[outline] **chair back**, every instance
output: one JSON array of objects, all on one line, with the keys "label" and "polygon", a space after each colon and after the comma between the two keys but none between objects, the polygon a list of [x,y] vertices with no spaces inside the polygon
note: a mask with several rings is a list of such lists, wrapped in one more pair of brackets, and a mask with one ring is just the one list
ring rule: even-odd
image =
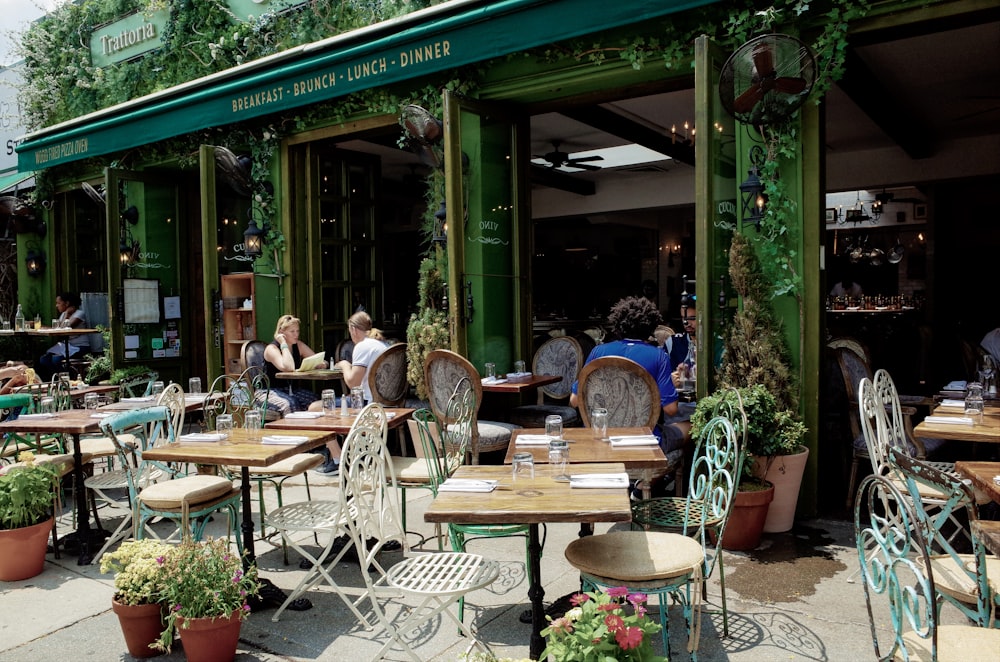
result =
[{"label": "chair back", "polygon": [[909,453],[910,451],[909,436],[898,392],[892,379],[888,372],[882,368],[875,372],[873,380],[874,389],[877,397],[882,404],[881,414],[885,418],[885,422],[889,445]]},{"label": "chair back", "polygon": [[536,375],[557,375],[562,377],[561,381],[548,385],[540,387],[541,393],[550,398],[558,400],[568,399],[571,393],[572,387],[583,364],[584,355],[579,342],[569,335],[550,339],[541,345],[534,355],[532,363],[532,372]]},{"label": "chair back", "polygon": [[[948,580],[939,585],[949,584],[953,590],[939,590],[940,597],[950,602],[981,627],[989,628],[992,624],[992,597],[986,562],[986,552],[983,542],[978,536],[968,535],[956,530],[957,522],[972,522],[979,519],[978,510],[972,488],[964,481],[911,456],[899,447],[890,447],[889,461],[896,474],[905,481],[906,489],[915,506],[913,510],[937,567],[945,563],[949,569]],[[958,537],[962,542],[962,550],[956,549],[954,542]],[[934,494],[933,504],[927,503],[927,492]],[[965,549],[971,539],[971,556]],[[964,510],[964,517],[953,517]]]},{"label": "chair back", "polygon": [[[141,488],[163,475],[173,475],[177,472],[165,463],[147,460],[143,457],[144,451],[155,446],[171,443],[175,440],[174,433],[171,423],[171,412],[167,406],[151,406],[117,413],[102,419],[99,425],[103,434],[111,439],[116,448],[120,464],[125,470],[131,500],[133,503]],[[138,441],[136,447],[124,442],[119,438],[126,433],[133,435]],[[139,460],[134,467],[131,457],[134,452]]]},{"label": "chair back", "polygon": [[585,426],[590,427],[589,415],[591,409],[598,407],[606,408],[609,414],[608,427],[652,427],[656,425],[662,412],[657,384],[651,375],[638,363],[622,357],[610,356],[598,358],[588,363],[580,372],[578,392],[580,414]]},{"label": "chair back", "polygon": [[170,425],[174,438],[178,438],[182,434],[186,413],[186,407],[185,394],[182,388],[179,384],[171,382],[167,385],[159,396],[156,402],[157,406],[164,406],[170,411]]},{"label": "chair back", "polygon": [[710,577],[720,553],[723,535],[733,505],[736,487],[739,483],[742,462],[736,429],[726,416],[716,416],[707,423],[698,439],[691,469],[688,495],[685,503],[684,534],[695,538],[700,542],[705,553],[703,577]]},{"label": "chair back", "polygon": [[153,382],[158,379],[158,372],[153,371],[127,378],[119,384],[121,393],[124,397],[141,397],[150,395]]},{"label": "chair back", "polygon": [[245,372],[249,369],[253,368],[260,372],[266,372],[265,367],[266,361],[264,357],[264,353],[267,345],[263,341],[257,340],[251,340],[243,343],[240,354],[240,362],[241,370]]},{"label": "chair back", "polygon": [[474,392],[460,380],[448,404],[446,418],[451,423],[443,424],[429,409],[421,409],[414,413],[413,418],[427,467],[432,489],[436,491],[436,487],[450,476],[465,460],[471,438],[471,430],[474,424]]},{"label": "chair back", "polygon": [[401,406],[405,401],[409,386],[407,379],[406,343],[398,343],[389,347],[373,361],[367,372],[367,377],[370,391],[372,395],[372,401],[391,407]]},{"label": "chair back", "polygon": [[857,439],[862,433],[860,420],[856,414],[855,403],[859,403],[860,399],[858,386],[862,379],[866,378],[871,380],[873,376],[866,352],[860,355],[857,351],[858,346],[848,344],[836,348],[835,352],[838,364],[840,368],[848,404],[848,410],[852,439]]},{"label": "chair back", "polygon": [[[482,382],[478,373],[469,361],[460,355],[449,350],[440,349],[429,352],[424,364],[425,382],[427,386],[430,408],[439,421],[454,434],[469,433],[469,449],[474,455],[478,454],[479,437],[477,424],[478,412],[482,399]],[[449,405],[456,393],[464,394],[465,390],[472,392],[470,424],[465,429],[454,425],[455,421],[449,418]]]},{"label": "chair back", "polygon": [[877,392],[874,383],[866,377],[861,379],[858,385],[859,398],[858,405],[858,412],[861,428],[874,473],[881,475],[889,474],[888,463],[888,448],[890,444],[891,435],[888,429],[888,421],[883,403]]},{"label": "chair back", "polygon": [[[936,589],[932,572],[927,541],[909,499],[904,496],[888,477],[872,473],[862,481],[855,504],[854,518],[857,553],[876,656],[878,660],[909,659],[903,634],[931,640],[936,660],[937,618]],[[885,606],[877,596],[886,596],[892,631],[889,641],[884,635],[886,622]]]},{"label": "chair back", "polygon": [[262,421],[266,420],[267,401],[269,390],[269,380],[266,374],[258,367],[249,367],[234,380],[230,384],[225,395],[226,412],[233,416],[234,426],[240,427],[244,425],[246,411],[255,410],[260,413]]},{"label": "chair back", "polygon": [[227,393],[230,385],[230,377],[227,375],[221,375],[214,379],[212,383],[207,390],[202,404],[203,424],[207,430],[214,431],[216,428],[216,420],[219,415],[227,413],[228,403]]}]

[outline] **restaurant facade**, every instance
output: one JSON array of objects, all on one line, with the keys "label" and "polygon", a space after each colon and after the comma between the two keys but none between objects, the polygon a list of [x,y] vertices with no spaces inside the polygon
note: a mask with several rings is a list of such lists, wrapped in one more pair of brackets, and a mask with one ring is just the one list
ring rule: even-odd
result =
[{"label": "restaurant facade", "polygon": [[[621,295],[642,294],[646,281],[667,315],[677,315],[682,291],[698,295],[699,395],[712,391],[715,348],[738,301],[728,278],[727,247],[732,226],[755,233],[740,189],[755,166],[752,148],[761,137],[723,109],[718,82],[732,50],[759,32],[791,32],[808,44],[826,31],[822,12],[776,17],[766,31],[750,14],[710,0],[548,0],[451,0],[271,54],[33,131],[17,147],[20,171],[37,173],[37,208],[49,231],[18,234],[19,302],[46,320],[56,291],[105,293],[115,365],[146,365],[175,381],[232,372],[233,347],[250,338],[271,339],[276,318],[286,312],[301,317],[303,338],[315,349],[335,353],[351,312],[366,309],[388,336],[406,341],[408,320],[419,314],[418,282],[425,257],[446,265],[446,297],[433,305],[447,317],[452,347],[480,367],[489,360],[505,373],[551,332],[587,334]],[[823,348],[827,333],[827,260],[831,257],[829,227],[831,171],[827,108],[810,100],[793,117],[794,149],[783,155],[780,176],[787,209],[778,252],[761,253],[793,274],[773,289],[800,385],[800,407],[812,452],[799,513],[816,512],[820,490]],[[899,33],[928,34],[951,25],[993,24],[998,19],[989,2],[828,3],[852,34],[874,45]],[[91,29],[90,56],[96,68],[132,67],[164,45],[184,5],[171,10],[156,6]],[[261,24],[261,10],[288,17],[311,9],[304,2],[258,3],[229,0],[232,22]],[[612,166],[605,148],[640,143],[669,158]],[[47,254],[47,269],[27,274],[28,251]],[[961,181],[996,177],[1000,169],[988,164]],[[747,24],[727,32],[718,21],[730,15]],[[880,182],[910,186],[916,175]],[[837,166],[845,188],[855,185]],[[615,138],[606,146],[593,133]]]}]

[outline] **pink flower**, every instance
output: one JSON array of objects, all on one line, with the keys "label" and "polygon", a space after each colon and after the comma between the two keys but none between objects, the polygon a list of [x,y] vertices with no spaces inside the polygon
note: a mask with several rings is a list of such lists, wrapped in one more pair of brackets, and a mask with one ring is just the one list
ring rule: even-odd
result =
[{"label": "pink flower", "polygon": [[620,615],[613,614],[609,614],[605,617],[604,622],[610,632],[613,633],[617,632],[624,627],[624,622]]},{"label": "pink flower", "polygon": [[560,617],[552,622],[550,627],[554,633],[565,634],[570,634],[573,630],[573,625],[571,621],[564,617]]},{"label": "pink flower", "polygon": [[572,596],[570,601],[573,606],[579,606],[584,603],[590,600],[590,596],[585,593],[579,593]]},{"label": "pink flower", "polygon": [[635,613],[637,617],[642,618],[648,611],[646,607],[641,604],[636,604],[635,607]]},{"label": "pink flower", "polygon": [[648,601],[648,597],[646,594],[638,593],[630,594],[627,598],[630,603],[634,605],[638,605],[643,604]]},{"label": "pink flower", "polygon": [[615,598],[619,598],[624,597],[628,595],[628,591],[627,587],[621,586],[623,587],[610,587],[605,590],[606,594],[610,597]]},{"label": "pink flower", "polygon": [[624,650],[628,650],[636,648],[642,643],[643,637],[643,632],[641,628],[637,627],[629,627],[618,630],[615,634],[615,639],[619,646]]}]

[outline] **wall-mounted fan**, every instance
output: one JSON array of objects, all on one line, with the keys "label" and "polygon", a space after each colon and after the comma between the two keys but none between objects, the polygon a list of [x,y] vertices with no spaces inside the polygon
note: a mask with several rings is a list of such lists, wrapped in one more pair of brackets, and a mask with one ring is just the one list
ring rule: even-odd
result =
[{"label": "wall-mounted fan", "polygon": [[720,73],[719,90],[721,102],[728,113],[741,122],[755,126],[768,125],[784,122],[806,101],[816,79],[816,61],[809,47],[794,37],[782,34],[767,34],[753,39],[740,46],[727,60]]},{"label": "wall-mounted fan", "polygon": [[602,166],[594,165],[590,162],[603,160],[603,157],[599,155],[577,158],[570,158],[570,154],[559,149],[561,141],[552,140],[553,150],[537,158],[541,158],[548,162],[550,169],[557,169],[563,167],[575,168],[584,170],[593,171],[600,170]]},{"label": "wall-mounted fan", "polygon": [[214,151],[216,164],[224,179],[231,189],[239,195],[247,197],[251,196],[253,192],[253,181],[251,175],[251,161],[249,157],[239,157],[227,147],[215,146]]},{"label": "wall-mounted fan", "polygon": [[90,184],[86,182],[81,182],[81,188],[91,200],[103,210],[106,208],[106,199],[104,193],[98,190]]},{"label": "wall-mounted fan", "polygon": [[430,112],[418,105],[411,104],[404,107],[401,113],[400,122],[404,129],[408,148],[415,153],[423,164],[436,169],[441,169],[443,165],[443,156],[438,152],[439,145],[443,138],[444,134],[442,121],[434,117]]}]

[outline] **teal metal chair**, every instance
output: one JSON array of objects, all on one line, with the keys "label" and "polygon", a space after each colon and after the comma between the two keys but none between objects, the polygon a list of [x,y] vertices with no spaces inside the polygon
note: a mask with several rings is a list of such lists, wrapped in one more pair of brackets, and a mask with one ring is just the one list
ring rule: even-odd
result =
[{"label": "teal metal chair", "polygon": [[680,533],[657,531],[618,531],[580,538],[568,544],[565,555],[570,564],[580,570],[584,590],[625,586],[631,592],[657,596],[664,651],[669,659],[669,635],[668,600],[672,599],[682,605],[689,635],[688,652],[696,659],[700,633],[702,583],[711,573],[722,552],[721,543],[732,507],[738,476],[732,469],[734,460],[739,454],[736,431],[727,418],[719,415],[708,422],[703,431],[700,442],[700,453],[694,460],[691,485],[685,506],[685,525]]},{"label": "teal metal chair", "polygon": [[[857,552],[876,659],[884,661],[902,659],[933,661],[942,660],[979,660],[996,659],[1000,646],[1000,629],[980,627],[976,625],[943,625],[939,623],[938,590],[931,555],[931,543],[914,505],[889,477],[873,473],[862,481],[855,503],[854,518]],[[887,614],[892,627],[890,635],[884,634]]]}]

